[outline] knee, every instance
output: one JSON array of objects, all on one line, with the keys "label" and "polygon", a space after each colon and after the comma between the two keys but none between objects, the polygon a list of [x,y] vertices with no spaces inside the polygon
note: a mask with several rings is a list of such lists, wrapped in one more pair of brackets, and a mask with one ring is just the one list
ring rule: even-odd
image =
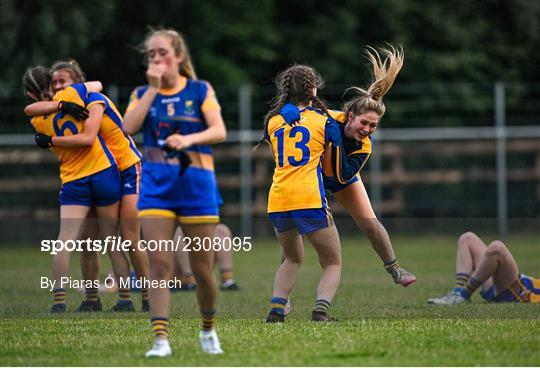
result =
[{"label": "knee", "polygon": [[470,243],[476,239],[478,238],[476,234],[470,231],[464,233],[459,237],[458,242],[458,246],[464,246]]},{"label": "knee", "polygon": [[503,253],[507,251],[507,249],[506,245],[502,242],[498,240],[491,242],[486,252],[487,255],[494,256],[499,256],[503,254]]},{"label": "knee", "polygon": [[222,224],[218,224],[216,227],[215,232],[215,237],[222,238],[229,238],[232,236],[232,232],[231,231],[226,225]]},{"label": "knee", "polygon": [[360,227],[363,233],[370,239],[378,236],[380,227],[380,223],[379,223],[378,219],[374,218],[372,219],[363,219],[361,223],[360,222]]},{"label": "knee", "polygon": [[151,271],[152,279],[162,280],[166,280],[169,279],[172,271],[171,269],[171,265],[167,262],[160,260],[158,260],[151,263]]}]

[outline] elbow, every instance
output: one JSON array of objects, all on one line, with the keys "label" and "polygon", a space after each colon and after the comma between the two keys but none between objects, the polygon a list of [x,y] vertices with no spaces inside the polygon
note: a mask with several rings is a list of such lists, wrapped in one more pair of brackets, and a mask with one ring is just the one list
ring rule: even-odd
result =
[{"label": "elbow", "polygon": [[31,116],[32,116],[30,112],[30,111],[29,107],[25,107],[24,110],[25,115],[30,117]]},{"label": "elbow", "polygon": [[84,137],[81,141],[81,146],[85,147],[89,147],[93,145],[95,141],[96,137]]},{"label": "elbow", "polygon": [[226,141],[227,137],[227,131],[224,127],[219,133],[217,138],[218,142],[222,142]]}]

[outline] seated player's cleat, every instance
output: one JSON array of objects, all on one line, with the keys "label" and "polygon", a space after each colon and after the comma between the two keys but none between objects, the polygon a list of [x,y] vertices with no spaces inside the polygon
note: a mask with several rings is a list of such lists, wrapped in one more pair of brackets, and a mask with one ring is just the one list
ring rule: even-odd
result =
[{"label": "seated player's cleat", "polygon": [[112,307],[112,311],[115,312],[135,312],[135,308],[132,301],[130,300],[126,300],[128,301],[118,301],[117,304]]},{"label": "seated player's cleat", "polygon": [[413,274],[404,269],[405,268],[398,267],[390,272],[390,274],[394,282],[395,283],[400,285],[404,287],[408,287],[416,282],[416,276]]},{"label": "seated player's cleat", "polygon": [[470,300],[465,298],[457,291],[451,291],[451,292],[444,296],[439,298],[432,298],[428,299],[428,303],[430,304],[443,305],[454,305],[466,303]]},{"label": "seated player's cleat", "polygon": [[284,316],[287,317],[292,311],[292,306],[290,300],[288,300],[284,308]]},{"label": "seated player's cleat", "polygon": [[311,321],[316,322],[336,322],[339,321],[335,318],[330,316],[326,313],[317,311],[313,311],[312,314]]},{"label": "seated player's cleat", "polygon": [[103,310],[101,302],[99,298],[97,299],[99,300],[92,302],[93,301],[84,300],[77,309],[76,311],[79,312],[96,312],[101,311]]},{"label": "seated player's cleat", "polygon": [[201,349],[204,353],[211,354],[222,354],[223,350],[221,349],[220,342],[215,330],[208,331],[200,331],[199,340],[200,341]]},{"label": "seated player's cleat", "polygon": [[228,280],[220,285],[220,290],[225,291],[237,291],[240,289],[234,280]]},{"label": "seated player's cleat", "polygon": [[150,350],[145,353],[145,357],[149,358],[154,357],[166,357],[171,355],[172,351],[168,340],[159,338],[156,338],[153,346],[151,350]]},{"label": "seated player's cleat", "polygon": [[284,318],[285,316],[278,313],[274,311],[270,311],[270,312],[266,320],[267,323],[280,323],[284,322]]},{"label": "seated player's cleat", "polygon": [[52,305],[51,310],[50,308],[50,313],[65,313],[66,311],[66,304],[64,303],[60,304],[56,304]]},{"label": "seated player's cleat", "polygon": [[149,304],[149,300],[142,300],[142,307],[141,311],[144,312],[149,312],[150,310]]}]

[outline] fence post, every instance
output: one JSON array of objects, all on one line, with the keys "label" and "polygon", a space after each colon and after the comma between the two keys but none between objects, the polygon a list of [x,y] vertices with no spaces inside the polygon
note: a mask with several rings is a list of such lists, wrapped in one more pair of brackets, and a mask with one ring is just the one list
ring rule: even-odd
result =
[{"label": "fence post", "polygon": [[239,90],[239,123],[240,133],[239,137],[240,145],[240,186],[241,230],[242,236],[253,236],[252,231],[253,225],[252,190],[252,152],[250,134],[252,123],[252,90],[250,85],[242,85]]},{"label": "fence post", "polygon": [[[382,140],[381,137],[383,132],[379,131],[376,134],[372,135],[372,154],[369,160],[370,174],[370,197],[374,211],[379,217],[380,215],[382,200],[381,168],[382,162],[382,158],[381,160],[382,153],[379,146]],[[376,153],[375,150],[379,150]]]},{"label": "fence post", "polygon": [[507,182],[506,139],[507,135],[506,130],[506,104],[505,87],[504,83],[499,81],[495,83],[495,87],[494,92],[495,96],[495,124],[497,135],[496,155],[497,177],[497,197],[498,219],[498,226],[499,236],[504,239],[508,236],[508,214],[507,191]]}]

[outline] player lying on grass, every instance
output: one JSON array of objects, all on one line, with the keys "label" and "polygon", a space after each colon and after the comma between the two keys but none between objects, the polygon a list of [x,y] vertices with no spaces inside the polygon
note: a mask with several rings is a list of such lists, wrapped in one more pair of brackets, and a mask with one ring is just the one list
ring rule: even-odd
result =
[{"label": "player lying on grass", "polygon": [[475,233],[467,232],[459,237],[456,264],[455,286],[446,296],[428,299],[428,303],[446,305],[461,304],[469,301],[473,293],[479,288],[481,296],[489,302],[521,302],[540,303],[540,280],[520,273],[516,262],[507,246],[501,240],[495,240],[488,247]]}]

